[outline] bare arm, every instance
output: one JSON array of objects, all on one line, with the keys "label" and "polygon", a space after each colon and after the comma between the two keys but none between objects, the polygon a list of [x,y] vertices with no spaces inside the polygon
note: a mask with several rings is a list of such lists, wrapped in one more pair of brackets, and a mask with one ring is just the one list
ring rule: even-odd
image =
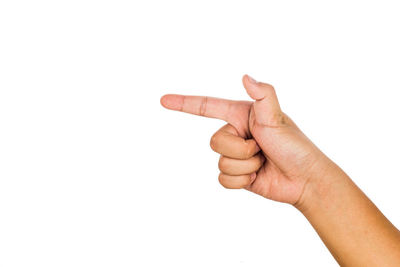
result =
[{"label": "bare arm", "polygon": [[339,167],[333,165],[332,169],[324,176],[317,179],[309,184],[304,194],[305,201],[302,206],[298,207],[314,228],[339,264],[343,266],[400,266],[400,232],[391,223],[368,198]]},{"label": "bare arm", "polygon": [[274,88],[269,84],[258,82],[246,75],[242,81],[248,94],[255,101],[234,101],[208,97],[173,95],[166,95],[161,100],[162,105],[167,108],[202,116],[221,119],[229,123],[213,135],[210,142],[212,149],[221,155],[219,163],[220,174],[218,179],[224,187],[234,189],[243,188],[270,199],[291,204],[301,211],[315,229],[338,263],[344,266],[400,266],[400,233],[343,171],[327,157],[309,140],[289,117],[281,110]]}]

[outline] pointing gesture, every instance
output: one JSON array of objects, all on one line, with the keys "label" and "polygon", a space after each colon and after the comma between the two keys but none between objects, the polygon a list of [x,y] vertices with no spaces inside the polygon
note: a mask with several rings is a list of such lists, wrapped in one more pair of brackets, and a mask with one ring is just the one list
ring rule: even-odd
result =
[{"label": "pointing gesture", "polygon": [[[317,148],[306,138],[288,116],[282,112],[274,89],[270,84],[258,82],[246,75],[243,78],[243,84],[248,94],[254,101],[237,101],[201,96],[166,95],[162,97],[161,103],[165,108],[211,118],[225,120],[228,124],[224,126],[212,136],[210,144],[212,149],[221,155],[218,166],[220,170],[219,181],[225,188],[244,188],[270,199],[295,204],[300,202],[303,190],[308,178],[306,170],[315,163],[317,157],[312,152],[319,152]],[[297,173],[305,173],[303,177],[298,177]]]},{"label": "pointing gesture", "polygon": [[400,233],[383,215],[343,171],[320,151],[300,130],[288,116],[282,112],[274,89],[270,84],[258,82],[246,75],[243,78],[243,84],[252,101],[235,101],[208,97],[173,95],[164,95],[161,100],[163,106],[170,109],[207,117],[221,119],[228,123],[212,136],[210,144],[213,150],[221,155],[218,166],[220,170],[219,181],[226,188],[243,188],[273,200],[292,204],[302,212],[315,229],[339,264],[346,266],[400,266]]}]

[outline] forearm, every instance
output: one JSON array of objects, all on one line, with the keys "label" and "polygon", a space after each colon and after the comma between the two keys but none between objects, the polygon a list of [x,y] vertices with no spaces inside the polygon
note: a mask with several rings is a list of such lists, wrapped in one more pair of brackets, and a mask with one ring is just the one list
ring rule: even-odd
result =
[{"label": "forearm", "polygon": [[400,266],[400,233],[367,197],[341,169],[334,164],[330,168],[329,175],[310,181],[304,193],[306,201],[300,210],[310,222],[339,264],[343,266]]}]

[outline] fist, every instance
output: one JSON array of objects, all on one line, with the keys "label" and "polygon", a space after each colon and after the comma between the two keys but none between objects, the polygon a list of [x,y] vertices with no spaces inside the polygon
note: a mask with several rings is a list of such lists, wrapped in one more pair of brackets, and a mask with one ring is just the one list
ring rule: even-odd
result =
[{"label": "fist", "polygon": [[241,188],[245,188],[252,184],[257,175],[257,172],[262,166],[265,161],[265,157],[260,153],[260,149],[254,139],[245,139],[240,137],[236,129],[232,125],[227,124],[214,134],[210,141],[210,145],[213,150],[221,155],[219,161],[218,166],[221,172],[219,176],[219,182],[226,188],[234,189]]}]

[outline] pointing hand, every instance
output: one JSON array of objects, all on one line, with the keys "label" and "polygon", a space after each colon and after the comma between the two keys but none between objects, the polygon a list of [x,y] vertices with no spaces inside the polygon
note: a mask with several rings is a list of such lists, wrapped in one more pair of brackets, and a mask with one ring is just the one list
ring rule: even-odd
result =
[{"label": "pointing hand", "polygon": [[166,108],[211,118],[221,119],[228,123],[219,130],[212,136],[210,144],[212,149],[221,155],[218,166],[221,172],[219,176],[219,181],[225,188],[243,188],[270,199],[299,206],[303,200],[302,196],[308,182],[334,164],[300,131],[295,124],[281,109],[274,89],[271,85],[256,81],[246,74],[243,78],[243,84],[248,94],[254,101],[235,101],[209,97],[198,96],[166,95],[161,98],[161,104]]}]

